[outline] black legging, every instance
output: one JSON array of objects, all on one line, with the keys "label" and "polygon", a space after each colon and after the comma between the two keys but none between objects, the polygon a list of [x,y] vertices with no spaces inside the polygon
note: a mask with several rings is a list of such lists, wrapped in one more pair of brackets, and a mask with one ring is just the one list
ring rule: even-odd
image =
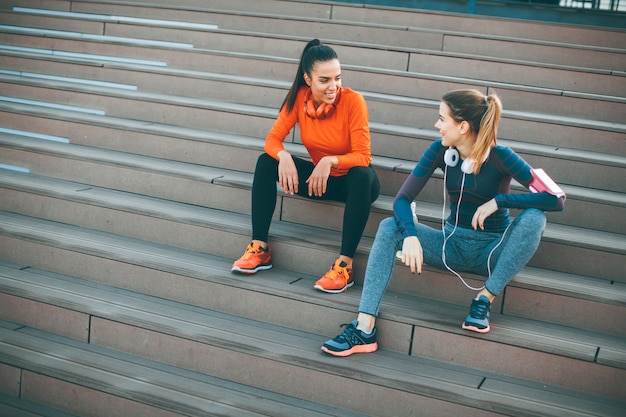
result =
[{"label": "black legging", "polygon": [[[297,157],[293,157],[298,173],[298,195],[316,200],[331,200],[345,203],[341,252],[340,254],[352,258],[355,254],[369,216],[370,206],[378,197],[380,190],[380,183],[374,170],[370,167],[353,167],[345,176],[329,176],[326,193],[322,197],[309,196],[306,182],[315,167],[311,162]],[[252,216],[253,240],[268,241],[269,229],[276,203],[277,194],[276,185],[278,178],[278,161],[265,153],[258,158],[254,176],[252,191]]]}]

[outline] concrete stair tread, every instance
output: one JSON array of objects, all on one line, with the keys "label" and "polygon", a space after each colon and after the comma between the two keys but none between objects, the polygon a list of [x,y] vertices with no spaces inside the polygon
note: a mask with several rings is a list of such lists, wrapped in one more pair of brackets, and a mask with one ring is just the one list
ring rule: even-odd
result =
[{"label": "concrete stair tread", "polygon": [[[13,364],[27,370],[117,396],[183,415],[264,416],[362,416],[360,414],[257,389],[152,361],[119,352],[36,330],[26,328],[16,332],[1,329],[3,342],[1,349],[4,357],[11,358]],[[70,377],[66,369],[72,369]]]},{"label": "concrete stair tread", "polygon": [[65,412],[48,406],[24,399],[2,392],[0,392],[0,415],[14,417],[78,417],[74,414],[70,414]]},{"label": "concrete stair tread", "polygon": [[[230,272],[231,260],[153,243],[36,219],[8,213],[0,213],[0,227],[3,235],[35,241],[88,255],[95,254],[109,259],[184,276],[197,280],[212,282],[281,297],[285,297],[333,308],[340,308],[353,311],[358,303],[356,291],[328,299],[312,289],[313,278],[301,274],[277,269],[264,274],[264,279],[261,283],[254,277],[241,277]],[[548,324],[517,317],[498,316],[497,323],[503,317],[502,336],[494,331],[485,337],[490,340],[515,344],[594,362],[598,348],[608,348],[615,352],[622,352],[622,358],[611,365],[626,368],[626,346],[623,339],[613,336]],[[456,307],[439,302],[425,300],[419,297],[397,294],[388,294],[386,300],[393,300],[389,315],[403,316],[411,322],[418,322],[423,326],[455,333],[463,333],[457,321],[466,314],[467,307]],[[67,297],[67,302],[77,299],[69,289],[54,297]],[[275,283],[270,280],[275,274],[279,278]],[[8,288],[4,288],[3,292],[14,292]],[[50,294],[49,288],[43,292]],[[415,304],[421,306],[416,311]],[[556,332],[560,338],[553,337]]]},{"label": "concrete stair tread", "polygon": [[[298,366],[338,375],[348,375],[352,378],[398,389],[420,392],[455,402],[469,402],[478,407],[486,402],[498,408],[499,396],[516,392],[512,406],[521,408],[535,415],[553,415],[552,408],[565,407],[586,414],[601,407],[611,416],[621,407],[619,402],[561,389],[486,373],[457,366],[418,358],[412,358],[382,349],[374,355],[358,356],[338,363],[337,359],[319,353],[320,337],[307,333],[173,302],[92,283],[83,284],[78,279],[53,275],[33,273],[2,268],[3,272],[32,284],[26,286],[24,292],[35,299],[50,300],[59,305],[69,303],[70,308],[86,311],[100,318],[159,332],[166,331],[176,337],[189,338],[205,344],[228,347],[232,351],[277,361],[276,369],[281,369],[279,364],[297,361]],[[490,387],[493,397],[483,397],[476,389],[485,377],[488,382],[494,377],[494,383]],[[117,372],[132,373],[128,365],[123,365]],[[531,404],[534,400],[541,404],[536,411]],[[497,384],[501,380],[505,382],[503,390]],[[96,358],[99,367],[105,367],[101,360]],[[167,381],[177,387],[176,381]]]}]

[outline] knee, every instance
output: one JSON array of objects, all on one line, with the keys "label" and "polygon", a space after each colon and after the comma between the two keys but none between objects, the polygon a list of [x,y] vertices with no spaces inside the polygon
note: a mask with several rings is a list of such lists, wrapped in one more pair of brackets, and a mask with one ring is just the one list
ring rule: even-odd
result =
[{"label": "knee", "polygon": [[269,169],[277,169],[277,165],[278,161],[266,153],[262,153],[257,159],[256,168],[256,172],[264,172]]},{"label": "knee", "polygon": [[262,153],[258,158],[257,161],[257,165],[262,165],[266,164],[271,163],[276,160],[266,153]]},{"label": "knee", "polygon": [[380,223],[377,231],[377,235],[386,236],[396,235],[395,234],[398,228],[397,222],[395,217],[390,217],[383,219]]},{"label": "knee", "polygon": [[377,199],[380,191],[380,184],[377,176],[374,170],[370,167],[354,167],[349,170],[348,174],[349,189],[360,195],[369,195],[372,202]]},{"label": "knee", "polygon": [[518,223],[524,228],[530,230],[536,230],[542,234],[545,228],[546,224],[546,217],[545,213],[541,210],[534,208],[529,208],[522,211],[522,212],[518,217]]}]

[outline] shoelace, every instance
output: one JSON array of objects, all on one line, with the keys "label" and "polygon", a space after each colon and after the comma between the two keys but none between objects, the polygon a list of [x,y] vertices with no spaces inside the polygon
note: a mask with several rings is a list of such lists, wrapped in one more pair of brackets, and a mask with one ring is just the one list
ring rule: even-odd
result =
[{"label": "shoelace", "polygon": [[473,318],[485,319],[489,310],[490,306],[490,304],[481,300],[475,300],[472,302],[470,314]]},{"label": "shoelace", "polygon": [[249,247],[248,247],[244,255],[244,259],[248,259],[251,255],[256,254],[262,252],[261,246],[260,248],[259,246],[258,250],[253,250],[255,249],[251,246]]},{"label": "shoelace", "polygon": [[361,340],[358,336],[356,332],[357,330],[355,326],[351,323],[347,323],[345,324],[341,324],[341,327],[345,327],[344,331],[335,339],[340,342],[344,341],[353,345],[357,344]]},{"label": "shoelace", "polygon": [[329,278],[332,280],[336,279],[340,277],[343,277],[346,281],[347,282],[349,278],[349,274],[346,267],[336,266],[334,263],[331,270],[334,273],[330,274],[329,273]]}]

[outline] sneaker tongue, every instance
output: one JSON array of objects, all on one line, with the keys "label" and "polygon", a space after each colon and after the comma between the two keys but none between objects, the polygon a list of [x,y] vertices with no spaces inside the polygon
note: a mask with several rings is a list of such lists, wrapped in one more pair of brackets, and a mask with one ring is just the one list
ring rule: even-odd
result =
[{"label": "sneaker tongue", "polygon": [[347,265],[347,263],[343,261],[340,261],[339,266],[343,268],[345,268]]}]

